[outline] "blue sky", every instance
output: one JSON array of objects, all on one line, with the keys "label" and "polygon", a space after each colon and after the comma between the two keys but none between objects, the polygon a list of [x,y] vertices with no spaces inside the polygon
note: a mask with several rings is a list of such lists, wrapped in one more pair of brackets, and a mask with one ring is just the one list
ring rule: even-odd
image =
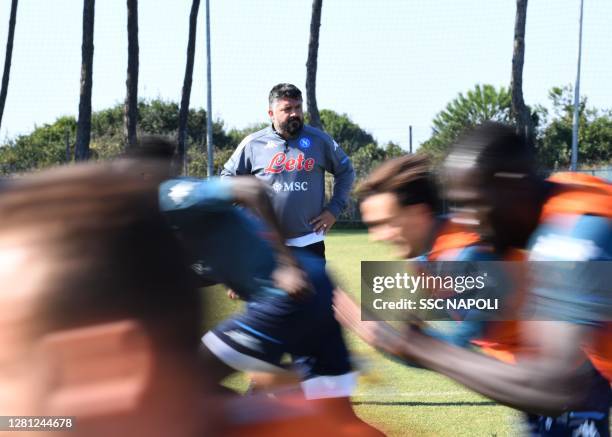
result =
[{"label": "blue sky", "polygon": [[[415,146],[430,137],[432,118],[459,92],[472,88],[477,83],[509,85],[513,39],[515,2],[511,0],[378,0],[323,0],[317,91],[319,107],[346,113],[381,142],[394,141],[408,148],[408,126],[412,124]],[[242,127],[267,120],[267,92],[277,82],[292,82],[304,89],[311,0],[211,0],[213,83],[213,115],[224,120],[227,127]],[[82,0],[20,0],[10,85],[0,136],[4,138],[28,132],[36,125],[52,122],[58,115],[77,115],[79,93]],[[546,103],[549,87],[575,82],[578,41],[579,0],[530,0],[527,19],[524,93],[527,104]],[[190,0],[139,0],[140,74],[139,97],[180,100],[184,70]],[[96,8],[93,95],[94,111],[124,100],[127,51],[125,0],[97,0]],[[585,0],[581,93],[588,95],[591,106],[612,108],[612,2],[607,0]],[[192,105],[202,107],[206,105],[204,5],[201,1]],[[4,0],[0,6],[0,63],[4,56],[10,1]]]}]

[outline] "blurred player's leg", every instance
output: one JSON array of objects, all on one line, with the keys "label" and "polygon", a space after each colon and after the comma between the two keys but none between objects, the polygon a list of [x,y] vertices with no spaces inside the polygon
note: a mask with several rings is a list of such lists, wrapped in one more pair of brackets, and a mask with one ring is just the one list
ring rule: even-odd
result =
[{"label": "blurred player's leg", "polygon": [[277,374],[262,372],[248,372],[249,382],[249,392],[253,393],[257,393],[261,392],[271,394],[278,392],[294,391],[298,392],[300,391],[299,387],[300,379],[299,375],[291,372],[289,372],[282,374]]}]

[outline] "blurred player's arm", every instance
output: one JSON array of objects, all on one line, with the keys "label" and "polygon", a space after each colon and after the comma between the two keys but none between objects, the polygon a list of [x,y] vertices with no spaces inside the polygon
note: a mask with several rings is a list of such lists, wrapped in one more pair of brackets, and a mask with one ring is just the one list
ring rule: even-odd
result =
[{"label": "blurred player's arm", "polygon": [[572,409],[579,409],[588,391],[592,369],[579,366],[586,360],[579,346],[587,332],[584,326],[560,322],[548,323],[538,323],[539,327],[530,332],[534,335],[541,337],[539,341],[535,341],[540,349],[540,355],[536,358],[522,361],[518,364],[508,364],[462,348],[458,348],[436,340],[418,332],[414,332],[402,349],[402,354],[420,363],[424,366],[447,376],[482,394],[512,407],[541,414],[553,416]]},{"label": "blurred player's arm", "polygon": [[537,359],[525,360],[517,364],[508,364],[469,350],[457,347],[431,337],[414,328],[401,333],[385,322],[362,321],[360,307],[344,293],[336,293],[334,303],[337,318],[344,326],[357,334],[369,344],[387,353],[443,374],[475,391],[509,406],[530,412],[553,416],[572,409],[578,409],[584,401],[591,379],[592,369],[579,365],[585,361],[579,346],[589,334],[587,326],[562,322],[530,322],[532,339],[541,349]]},{"label": "blurred player's arm", "polygon": [[355,173],[349,158],[336,141],[329,137],[326,142],[325,157],[325,170],[334,175],[334,183],[332,197],[326,207],[336,218],[345,207],[346,207],[355,178]]},{"label": "blurred player's arm", "polygon": [[206,180],[190,180],[176,179],[163,182],[160,186],[159,201],[162,212],[172,214],[191,209],[196,210],[211,211],[217,208],[226,208],[235,203],[239,203],[259,213],[262,218],[269,224],[270,232],[270,240],[275,251],[278,266],[273,274],[273,278],[276,286],[286,291],[295,298],[308,293],[310,289],[306,276],[289,250],[284,244],[281,228],[275,215],[264,185],[253,176],[241,176],[229,178],[213,178]]},{"label": "blurred player's arm", "polygon": [[277,286],[283,289],[296,297],[309,293],[310,287],[306,275],[300,267],[288,247],[284,245],[285,239],[280,224],[276,216],[265,185],[253,176],[240,176],[231,179],[231,187],[233,198],[236,202],[256,211],[269,226],[270,230],[269,239],[276,253],[278,266],[273,274],[273,278]]}]

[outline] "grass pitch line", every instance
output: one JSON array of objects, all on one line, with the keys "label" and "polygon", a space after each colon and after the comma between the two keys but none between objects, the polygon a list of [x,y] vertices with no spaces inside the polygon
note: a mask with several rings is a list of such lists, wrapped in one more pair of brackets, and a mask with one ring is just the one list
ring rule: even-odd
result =
[{"label": "grass pitch line", "polygon": [[425,397],[440,396],[456,396],[460,395],[465,396],[467,392],[463,391],[449,391],[433,392],[427,391],[407,392],[395,393],[391,392],[387,392],[381,393],[368,391],[369,393],[353,395],[353,399],[358,398],[367,398],[380,397],[385,398],[408,397],[421,396]]}]

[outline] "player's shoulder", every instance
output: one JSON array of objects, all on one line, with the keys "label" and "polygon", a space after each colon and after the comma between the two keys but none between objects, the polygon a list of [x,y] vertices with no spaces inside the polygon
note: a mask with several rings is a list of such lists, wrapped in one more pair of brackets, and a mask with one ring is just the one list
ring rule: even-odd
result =
[{"label": "player's shoulder", "polygon": [[444,261],[498,261],[502,259],[491,246],[484,244],[471,244],[465,246],[445,249],[440,251],[433,256],[429,256],[427,260]]},{"label": "player's shoulder", "polygon": [[229,204],[232,198],[232,180],[218,177],[212,177],[208,179],[200,179],[189,177],[181,177],[162,182],[159,187],[159,199],[160,207],[163,211],[167,211],[181,209],[187,209],[196,205],[209,207],[218,206]]},{"label": "player's shoulder", "polygon": [[[454,223],[446,216],[439,216],[436,218],[435,237],[433,240],[432,246],[427,256],[428,260],[454,260],[462,254],[466,254],[471,255],[474,250],[484,250],[481,244],[480,236],[461,225]],[[477,249],[468,249],[473,246]]]},{"label": "player's shoulder", "polygon": [[456,261],[498,261],[502,260],[501,256],[497,254],[495,250],[490,245],[480,244],[473,244],[465,247],[458,251]]},{"label": "player's shoulder", "polygon": [[554,174],[547,180],[551,188],[542,210],[542,220],[546,220],[561,214],[577,216],[584,215],[596,215],[612,219],[612,184],[606,180],[590,175],[568,172]]},{"label": "player's shoulder", "polygon": [[205,182],[205,180],[191,177],[178,177],[170,179],[161,182],[159,188],[160,195],[164,195],[172,191],[177,187],[183,187],[185,190],[190,191],[201,182]]},{"label": "player's shoulder", "polygon": [[547,181],[553,185],[549,196],[543,207],[540,223],[529,242],[530,258],[535,259],[568,260],[581,261],[579,260],[608,259],[612,254],[612,186],[609,182],[593,176],[567,172],[554,175]]},{"label": "player's shoulder", "polygon": [[606,217],[594,215],[560,215],[541,224],[535,231],[529,241],[530,259],[535,260],[569,260],[573,261],[606,260],[612,259],[612,220]]},{"label": "player's shoulder", "polygon": [[201,181],[194,178],[173,178],[175,179],[170,179],[163,182],[159,185],[159,200],[161,211],[167,211],[177,209],[181,209],[182,204],[190,195]]}]

